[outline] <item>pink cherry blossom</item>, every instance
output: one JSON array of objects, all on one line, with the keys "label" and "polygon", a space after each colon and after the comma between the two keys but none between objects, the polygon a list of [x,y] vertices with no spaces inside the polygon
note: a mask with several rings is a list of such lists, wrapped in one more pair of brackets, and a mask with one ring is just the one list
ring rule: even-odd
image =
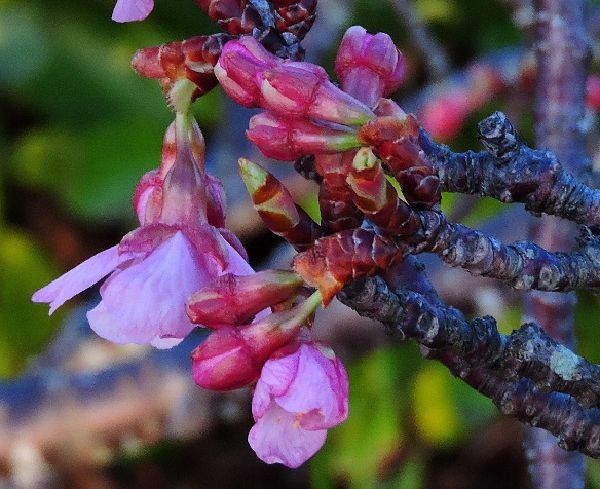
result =
[{"label": "pink cherry blossom", "polygon": [[[102,301],[86,315],[91,328],[103,337],[117,343],[149,343],[159,347],[169,347],[178,343],[196,327],[186,315],[185,303],[193,293],[211,283],[214,278],[226,273],[245,275],[253,273],[244,250],[238,239],[228,230],[215,227],[224,223],[224,204],[213,200],[222,198],[203,170],[203,152],[195,149],[201,136],[195,122],[179,121],[175,156],[166,158],[164,154],[161,168],[143,177],[134,199],[134,205],[142,225],[125,236],[119,244],[85,261],[34,294],[33,301],[50,303],[50,314],[71,298],[109,275],[100,290]],[[165,142],[169,142],[169,128]]]},{"label": "pink cherry blossom", "polygon": [[117,1],[112,14],[112,20],[121,23],[137,21],[141,21],[147,18],[154,6],[154,0],[117,0]]},{"label": "pink cherry blossom", "polygon": [[328,429],[344,421],[348,415],[348,378],[344,366],[329,347],[312,341],[303,341],[282,348],[273,354],[265,364],[255,389],[252,406],[253,415],[256,422],[249,433],[249,443],[260,459],[268,463],[280,463],[293,468],[298,467],[320,449],[325,441]]}]

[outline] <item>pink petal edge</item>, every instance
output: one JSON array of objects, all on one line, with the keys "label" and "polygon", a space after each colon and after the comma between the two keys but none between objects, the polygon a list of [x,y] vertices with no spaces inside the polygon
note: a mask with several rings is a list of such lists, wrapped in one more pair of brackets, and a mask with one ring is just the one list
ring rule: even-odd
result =
[{"label": "pink petal edge", "polygon": [[37,302],[46,302],[50,304],[49,314],[51,314],[68,300],[96,283],[115,269],[118,265],[131,258],[131,255],[125,254],[119,255],[118,250],[118,244],[88,259],[59,277],[44,287],[33,294],[32,301]]},{"label": "pink petal edge", "polygon": [[154,7],[154,0],[117,0],[117,1],[112,14],[112,20],[121,23],[139,21],[146,19]]}]

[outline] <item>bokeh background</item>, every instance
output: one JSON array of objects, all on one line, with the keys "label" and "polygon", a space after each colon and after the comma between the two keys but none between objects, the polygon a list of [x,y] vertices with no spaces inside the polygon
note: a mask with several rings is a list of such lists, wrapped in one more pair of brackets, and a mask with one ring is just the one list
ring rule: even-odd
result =
[{"label": "bokeh background", "polygon": [[[129,66],[135,49],[218,30],[191,0],[156,0],[156,9],[145,23],[120,25],[110,21],[113,0],[0,0],[0,487],[136,487],[421,488],[528,487],[519,423],[499,416],[493,404],[451,376],[442,365],[422,360],[417,347],[386,338],[380,328],[337,304],[317,317],[316,336],[331,342],[347,364],[351,379],[351,417],[345,424],[331,431],[325,448],[307,465],[295,471],[260,463],[245,441],[251,422],[248,390],[219,395],[202,391],[191,382],[189,353],[202,338],[200,332],[172,351],[153,351],[140,347],[115,347],[89,333],[84,313],[99,297],[94,288],[48,318],[46,306],[30,303],[31,294],[54,277],[114,243],[136,224],[131,205],[132,190],[140,176],[159,164],[163,132],[172,118],[156,82],[140,78]],[[348,26],[360,23],[371,32],[387,31],[402,48],[409,64],[409,79],[394,99],[419,114],[427,103],[469,83],[474,65],[489,64],[514,82],[527,64],[527,12],[514,6],[527,2],[462,0],[320,0],[317,23],[305,41],[307,57],[331,70],[337,44]],[[254,214],[237,173],[236,156],[261,157],[247,144],[243,131],[252,112],[231,105],[218,87],[198,102],[195,110],[208,144],[208,169],[225,180],[229,201],[229,225],[241,234],[255,266],[286,266],[291,256],[288,247],[266,232]],[[427,258],[428,272],[443,297],[470,315],[494,314],[506,333],[520,324],[519,296],[493,282],[474,278]],[[444,195],[444,209],[455,218],[508,240],[524,238],[528,217],[516,206],[500,206],[496,201]],[[523,80],[467,113],[454,133],[441,135],[456,149],[477,148],[476,121],[498,108],[508,111],[530,143],[532,132],[531,93]],[[598,298],[581,294],[577,320],[579,350],[593,362],[600,361]],[[449,69],[433,72],[402,9],[411,4],[426,28],[436,36]],[[318,217],[313,188],[281,163],[269,163],[313,216]],[[600,464],[589,461],[589,487],[600,488]]]}]

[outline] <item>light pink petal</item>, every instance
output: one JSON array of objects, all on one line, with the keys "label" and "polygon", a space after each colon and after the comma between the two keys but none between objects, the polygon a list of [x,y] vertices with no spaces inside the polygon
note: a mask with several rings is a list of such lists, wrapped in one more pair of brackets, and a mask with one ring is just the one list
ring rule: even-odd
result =
[{"label": "light pink petal", "polygon": [[308,429],[320,429],[332,427],[340,423],[346,419],[348,412],[347,386],[348,380],[344,370],[340,371],[338,367],[339,362],[331,352],[332,358],[327,357],[320,347],[312,343],[303,343],[298,350],[298,366],[297,371],[286,392],[275,397],[275,402],[284,409],[290,412],[305,414],[301,424]]},{"label": "light pink petal", "polygon": [[185,301],[194,292],[207,284],[212,277],[199,264],[198,258],[191,244],[180,231],[165,241],[146,257],[115,273],[106,281],[101,290],[102,300],[99,305],[87,314],[91,328],[101,336],[117,343],[156,343],[160,339],[182,339],[196,326],[190,322],[185,310]]},{"label": "light pink petal", "polygon": [[232,273],[238,275],[249,275],[254,273],[253,268],[249,264],[229,243],[219,232],[219,238],[222,244],[226,247],[228,254],[228,264],[226,268],[222,273]]},{"label": "light pink petal", "polygon": [[260,377],[255,389],[252,404],[252,411],[255,420],[261,417],[269,407],[274,397],[285,394],[297,373],[299,360],[299,356],[296,352],[279,358],[268,360],[263,367]]},{"label": "light pink petal", "polygon": [[327,436],[327,430],[307,430],[302,428],[293,415],[273,403],[270,407],[251,429],[248,439],[250,445],[260,459],[267,463],[281,463],[291,468],[298,467],[317,452],[323,445]]},{"label": "light pink petal", "polygon": [[51,314],[59,307],[74,296],[92,286],[115,269],[119,264],[130,259],[132,255],[118,253],[118,246],[114,246],[88,259],[82,263],[56,279],[35,293],[31,299],[35,302],[46,302],[50,304],[50,308],[49,313]]},{"label": "light pink petal", "polygon": [[154,0],[117,0],[117,1],[112,14],[112,20],[120,23],[144,20],[150,13],[154,6]]}]

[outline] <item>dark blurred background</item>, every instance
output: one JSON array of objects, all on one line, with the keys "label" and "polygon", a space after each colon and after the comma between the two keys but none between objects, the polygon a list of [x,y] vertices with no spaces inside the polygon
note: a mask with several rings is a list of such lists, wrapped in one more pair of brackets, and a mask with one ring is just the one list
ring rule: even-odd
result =
[{"label": "dark blurred background", "polygon": [[[54,277],[114,243],[136,225],[130,197],[139,177],[159,164],[163,132],[172,118],[156,82],[139,77],[129,66],[135,49],[218,30],[191,0],[156,0],[155,10],[145,23],[119,25],[110,21],[113,0],[0,0],[0,487],[129,487],[228,488],[238,487],[319,488],[528,488],[519,423],[499,416],[493,404],[451,376],[442,365],[422,360],[416,345],[393,342],[377,327],[336,303],[317,318],[316,336],[331,342],[348,366],[351,379],[351,419],[331,432],[325,448],[300,470],[263,465],[245,442],[251,420],[248,390],[219,395],[199,390],[191,380],[189,353],[202,338],[201,332],[171,351],[154,351],[141,347],[115,347],[89,333],[84,314],[98,298],[97,289],[88,291],[48,318],[46,306],[30,303],[31,294]],[[466,115],[455,134],[443,135],[454,149],[477,148],[476,122],[499,107],[508,112],[530,142],[532,132],[531,95],[526,80],[528,36],[527,2],[462,0],[319,0],[318,20],[306,40],[307,58],[331,70],[337,44],[348,26],[360,23],[371,32],[388,32],[404,51],[409,67],[409,79],[394,99],[419,114],[427,102],[470,84],[473,66],[490,66],[502,74],[507,85]],[[237,155],[258,157],[243,136],[250,112],[228,102],[219,87],[196,103],[196,114],[207,141],[209,171],[224,179],[229,197],[229,224],[242,236],[255,266],[288,266],[291,253],[281,241],[264,231],[237,176]],[[507,333],[520,324],[519,296],[493,282],[448,269],[432,259],[427,261],[428,272],[444,299],[472,315],[493,314]],[[444,195],[444,208],[453,217],[510,241],[524,237],[527,216],[516,206],[504,207],[493,201]],[[599,362],[598,299],[581,294],[578,309],[579,350],[592,361]],[[312,216],[318,216],[313,188],[283,164],[269,163],[269,167],[286,181]],[[414,30],[424,26],[440,43],[425,54]],[[589,487],[600,488],[600,463],[588,461]],[[431,66],[432,54],[442,56],[442,66]]]}]

